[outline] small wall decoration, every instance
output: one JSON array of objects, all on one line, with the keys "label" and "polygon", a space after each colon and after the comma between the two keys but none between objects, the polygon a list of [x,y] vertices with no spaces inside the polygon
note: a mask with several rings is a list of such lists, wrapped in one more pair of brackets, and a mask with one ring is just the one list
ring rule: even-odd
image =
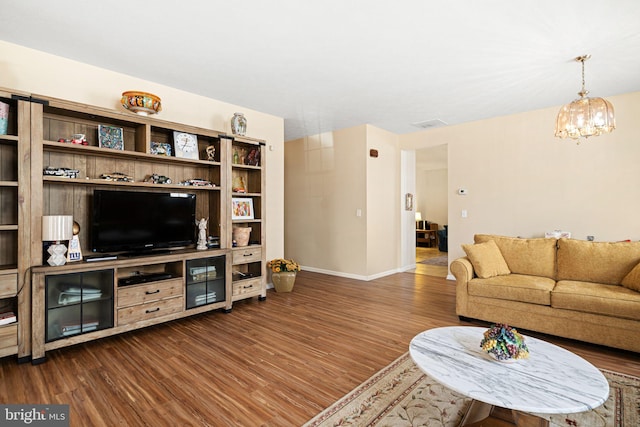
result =
[{"label": "small wall decoration", "polygon": [[118,127],[111,126],[105,125],[98,125],[98,135],[99,147],[103,148],[107,148],[120,150],[124,150],[124,142],[123,129]]},{"label": "small wall decoration", "polygon": [[250,198],[232,198],[232,220],[254,219],[253,200]]},{"label": "small wall decoration", "polygon": [[405,198],[405,210],[409,211],[413,210],[413,194],[411,193],[406,193]]},{"label": "small wall decoration", "polygon": [[172,151],[170,143],[166,143],[154,142],[152,140],[150,150],[151,154],[158,155],[167,156],[171,156]]},{"label": "small wall decoration", "polygon": [[197,135],[184,132],[173,131],[175,151],[175,155],[176,157],[192,159],[196,160],[199,159],[198,146]]}]

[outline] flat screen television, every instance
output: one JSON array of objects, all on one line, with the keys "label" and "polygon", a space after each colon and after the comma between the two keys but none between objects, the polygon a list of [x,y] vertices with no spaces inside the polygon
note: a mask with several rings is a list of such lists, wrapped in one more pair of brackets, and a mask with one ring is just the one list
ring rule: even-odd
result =
[{"label": "flat screen television", "polygon": [[196,238],[195,218],[196,198],[195,194],[183,193],[169,193],[142,191],[95,190],[93,195],[90,243],[92,252],[102,253],[117,252],[148,252],[156,250],[194,245]]}]

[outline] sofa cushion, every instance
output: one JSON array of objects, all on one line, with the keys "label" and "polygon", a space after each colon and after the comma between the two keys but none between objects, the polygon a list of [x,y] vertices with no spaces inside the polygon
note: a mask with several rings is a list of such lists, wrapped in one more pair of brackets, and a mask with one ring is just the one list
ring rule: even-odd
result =
[{"label": "sofa cushion", "polygon": [[472,279],[468,284],[468,295],[490,298],[523,302],[542,305],[551,305],[551,292],[554,288],[556,282],[552,279],[538,276],[530,276],[515,274],[499,276],[484,279],[478,278]]},{"label": "sofa cushion", "polygon": [[473,266],[477,276],[481,278],[487,278],[502,275],[510,274],[510,271],[498,247],[495,242],[489,240],[489,242],[478,244],[463,244],[462,247]]},{"label": "sofa cushion", "polygon": [[631,319],[636,320],[640,320],[640,293],[617,285],[610,285],[588,282],[563,280],[558,282],[551,294],[551,308],[565,309]]},{"label": "sofa cushion", "polygon": [[622,286],[640,292],[640,262],[625,276],[621,282]]},{"label": "sofa cushion", "polygon": [[556,275],[556,239],[542,238],[535,238],[527,239],[484,234],[478,234],[474,236],[475,243],[482,243],[491,240],[495,241],[501,252],[507,264],[509,269],[512,273],[539,276],[555,279]]},{"label": "sofa cushion", "polygon": [[571,239],[559,239],[558,244],[558,267],[557,280],[566,280],[590,282],[614,285],[619,285],[624,277],[640,262],[640,242],[593,242]]}]

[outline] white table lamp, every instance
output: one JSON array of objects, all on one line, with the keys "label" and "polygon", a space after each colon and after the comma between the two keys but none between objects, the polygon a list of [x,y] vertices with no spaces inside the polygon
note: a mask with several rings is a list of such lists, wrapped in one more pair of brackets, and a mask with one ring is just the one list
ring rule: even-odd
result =
[{"label": "white table lamp", "polygon": [[421,229],[422,229],[422,217],[421,212],[416,212],[415,214],[416,228]]},{"label": "white table lamp", "polygon": [[51,215],[42,217],[42,241],[49,244],[45,252],[50,255],[46,262],[52,266],[57,266],[64,265],[67,259],[66,257],[67,247],[63,242],[71,240],[73,236],[73,216],[69,215]]}]

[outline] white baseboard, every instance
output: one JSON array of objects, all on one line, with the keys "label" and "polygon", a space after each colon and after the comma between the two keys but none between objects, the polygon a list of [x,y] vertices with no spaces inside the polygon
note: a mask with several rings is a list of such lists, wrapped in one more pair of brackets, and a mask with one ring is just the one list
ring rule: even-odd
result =
[{"label": "white baseboard", "polygon": [[305,266],[301,266],[301,270],[313,272],[335,276],[340,277],[348,278],[365,281],[368,281],[387,276],[403,271],[397,270],[392,270],[368,276],[354,274],[334,271]]}]

